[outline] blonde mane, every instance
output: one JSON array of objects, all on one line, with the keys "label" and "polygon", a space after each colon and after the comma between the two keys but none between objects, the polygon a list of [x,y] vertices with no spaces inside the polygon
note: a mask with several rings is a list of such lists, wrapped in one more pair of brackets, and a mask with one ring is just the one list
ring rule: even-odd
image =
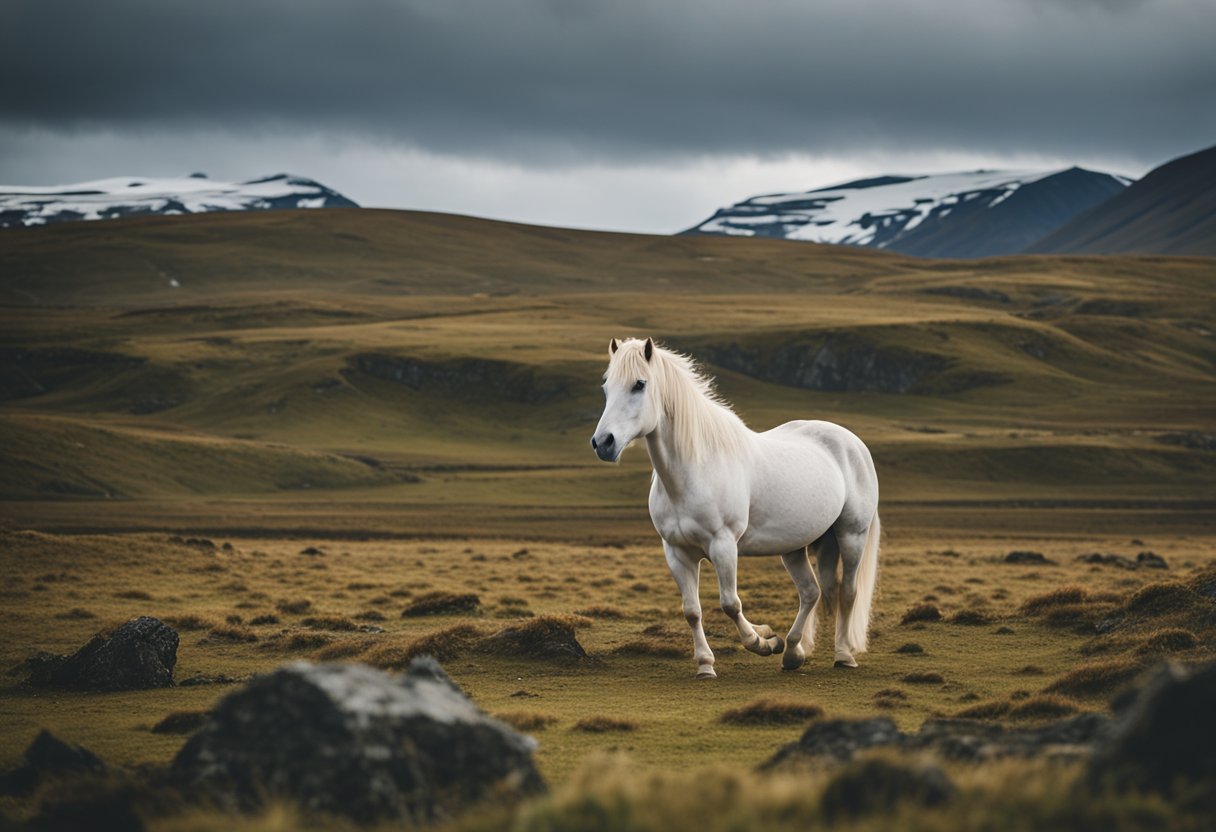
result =
[{"label": "blonde mane", "polygon": [[607,381],[632,385],[637,379],[646,379],[651,386],[650,394],[659,396],[660,406],[672,428],[673,438],[678,452],[684,459],[697,460],[708,454],[733,457],[742,454],[746,448],[745,439],[749,429],[727,402],[721,399],[714,388],[713,380],[699,369],[692,358],[656,344],[650,362],[644,356],[645,340],[630,339],[622,342],[610,361],[606,376]]}]

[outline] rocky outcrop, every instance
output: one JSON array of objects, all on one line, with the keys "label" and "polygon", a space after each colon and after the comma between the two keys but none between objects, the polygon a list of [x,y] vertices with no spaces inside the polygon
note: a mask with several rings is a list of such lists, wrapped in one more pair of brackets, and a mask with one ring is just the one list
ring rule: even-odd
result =
[{"label": "rocky outcrop", "polygon": [[1003,378],[988,372],[959,370],[953,357],[892,344],[876,343],[862,334],[852,332],[796,333],[778,345],[739,343],[698,343],[688,348],[702,360],[723,368],[782,385],[827,392],[872,392],[896,394],[945,394],[1003,382]]},{"label": "rocky outcrop", "polygon": [[33,686],[102,691],[138,690],[174,686],[173,674],[179,638],[175,631],[154,617],[142,616],[128,622],[110,633],[97,635],[72,655],[63,657],[40,654],[26,663],[30,673],[26,683]]},{"label": "rocky outcrop", "polygon": [[417,659],[403,677],[394,677],[366,666],[296,663],[259,677],[218,703],[204,727],[187,742],[172,764],[174,778],[185,791],[203,795],[230,809],[250,810],[267,800],[287,800],[312,811],[347,817],[361,823],[392,821],[420,822],[440,819],[486,799],[516,797],[543,791],[544,785],[531,757],[536,742],[482,713],[431,659]]}]

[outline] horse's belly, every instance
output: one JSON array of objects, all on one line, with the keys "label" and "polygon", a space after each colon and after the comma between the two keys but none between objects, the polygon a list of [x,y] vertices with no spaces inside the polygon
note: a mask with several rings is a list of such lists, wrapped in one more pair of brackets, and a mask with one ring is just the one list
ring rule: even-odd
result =
[{"label": "horse's belly", "polygon": [[823,535],[830,527],[835,518],[829,519],[823,517],[815,519],[809,518],[796,521],[750,525],[738,541],[738,548],[740,556],[750,556],[782,554],[806,547]]}]

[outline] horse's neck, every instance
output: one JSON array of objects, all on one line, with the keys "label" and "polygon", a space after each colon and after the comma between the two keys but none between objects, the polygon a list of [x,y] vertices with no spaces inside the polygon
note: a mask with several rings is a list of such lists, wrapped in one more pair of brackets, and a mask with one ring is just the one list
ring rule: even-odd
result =
[{"label": "horse's neck", "polygon": [[[687,491],[690,485],[704,480],[702,475],[708,464],[720,469],[723,464],[723,459],[705,457],[698,459],[689,456],[675,436],[674,427],[671,420],[665,416],[655,430],[646,436],[647,449],[654,470],[668,494],[675,498]],[[735,427],[743,434],[751,433],[740,421]],[[746,445],[748,437],[740,436],[740,445]]]}]

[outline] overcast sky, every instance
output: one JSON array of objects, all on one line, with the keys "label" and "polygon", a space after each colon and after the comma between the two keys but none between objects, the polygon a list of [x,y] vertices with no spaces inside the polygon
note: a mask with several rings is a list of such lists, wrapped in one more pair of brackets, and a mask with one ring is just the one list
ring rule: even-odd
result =
[{"label": "overcast sky", "polygon": [[54,184],[120,175],[176,175],[202,170],[217,178],[251,178],[282,171],[314,177],[365,205],[438,210],[558,225],[668,233],[697,223],[718,207],[758,193],[809,188],[859,176],[994,167],[1046,168],[1073,164],[1135,176],[1173,157],[1216,144],[1216,2],[1209,0],[343,0],[0,0],[0,184]]}]

